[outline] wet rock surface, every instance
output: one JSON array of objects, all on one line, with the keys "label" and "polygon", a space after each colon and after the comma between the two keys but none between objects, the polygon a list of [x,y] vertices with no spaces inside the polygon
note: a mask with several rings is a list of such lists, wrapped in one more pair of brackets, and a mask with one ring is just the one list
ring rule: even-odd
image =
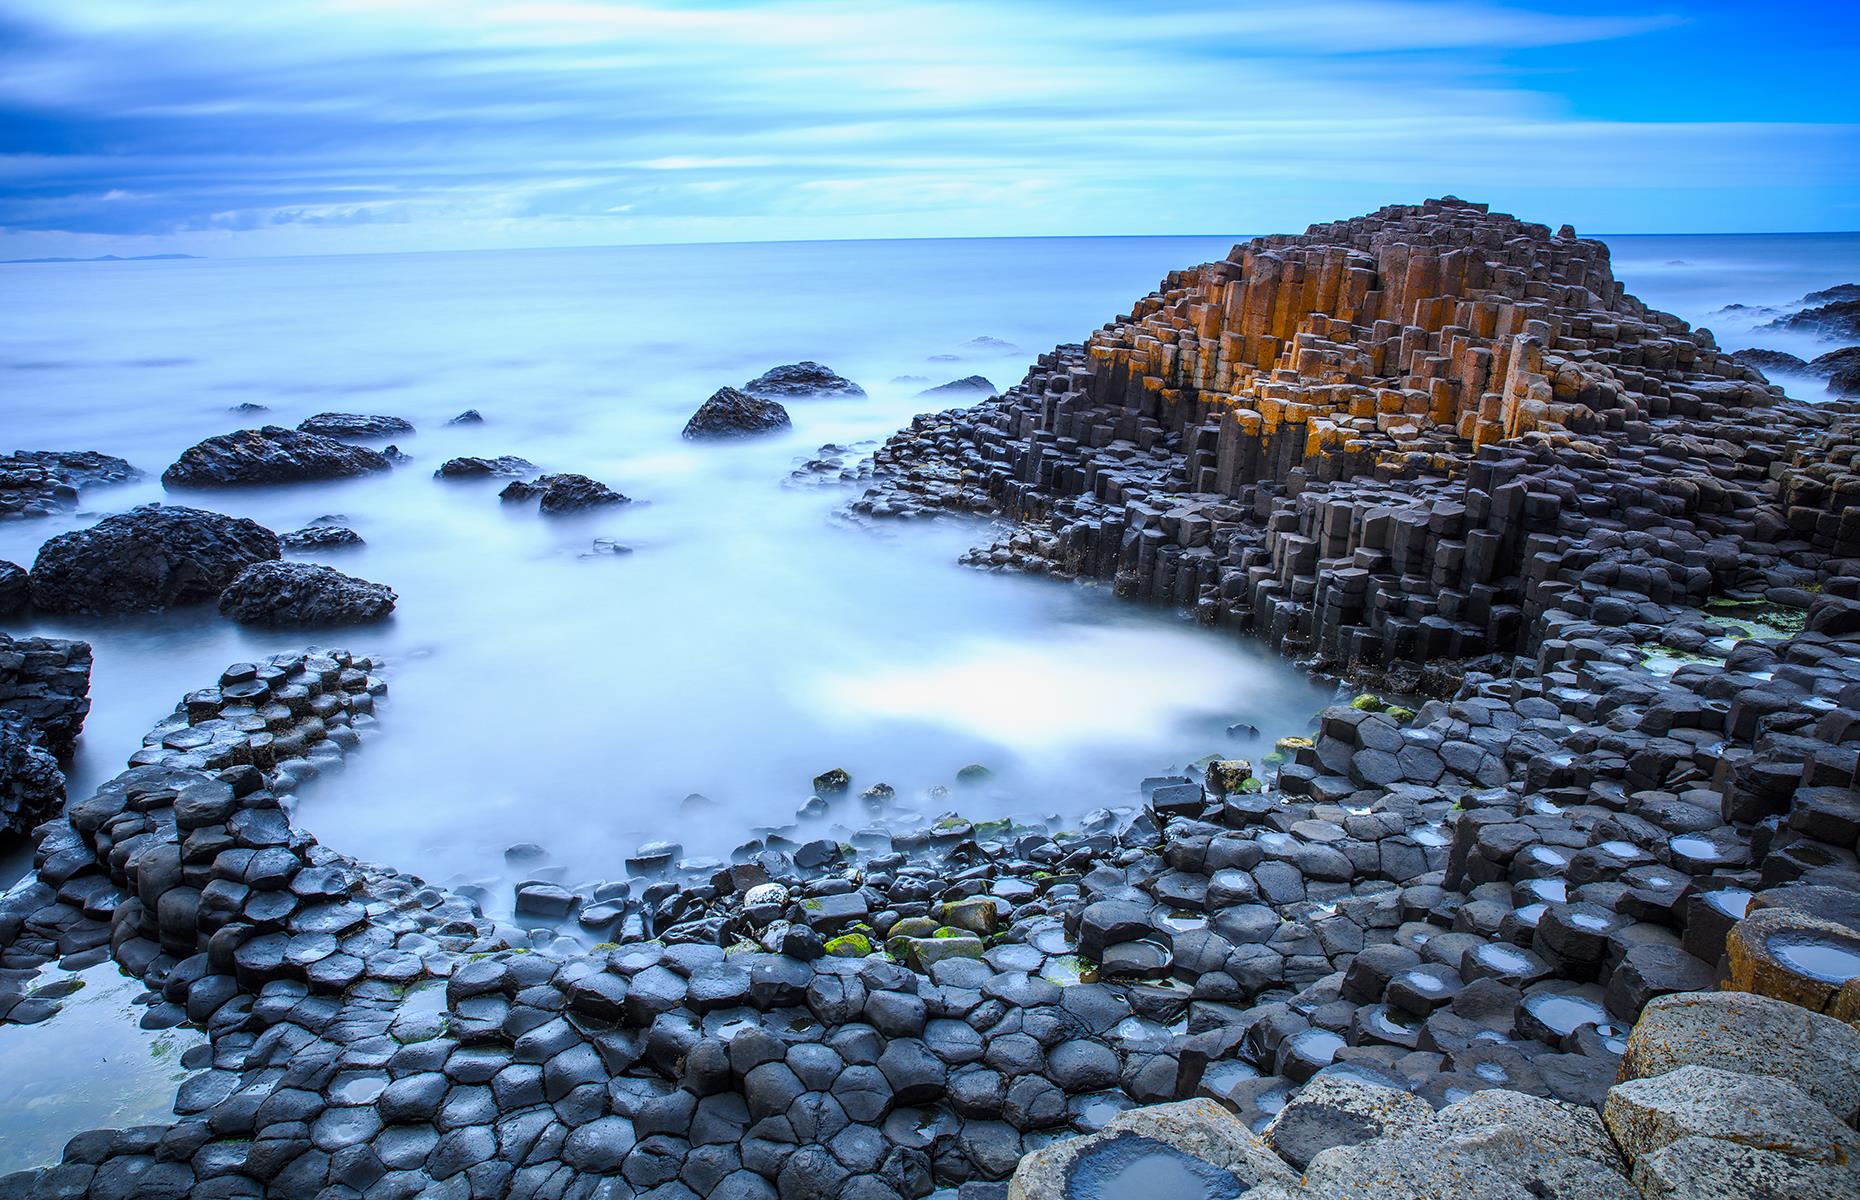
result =
[{"label": "wet rock surface", "polygon": [[214,599],[247,565],[280,557],[281,547],[277,536],[254,521],[186,507],[152,504],[106,518],[90,528],[59,534],[42,545],[30,574],[32,604],[42,612],[95,614],[150,611]]},{"label": "wet rock surface", "polygon": [[493,458],[477,457],[457,457],[446,461],[435,472],[436,477],[450,479],[462,479],[504,477],[521,477],[536,472],[536,466],[520,456],[506,455]]},{"label": "wet rock surface", "polygon": [[600,482],[579,474],[566,473],[546,475],[530,481],[520,480],[507,485],[498,495],[507,504],[537,499],[540,512],[551,515],[563,515],[628,503],[632,499]]},{"label": "wet rock surface", "polygon": [[352,548],[366,544],[360,534],[345,525],[334,523],[317,522],[300,529],[280,534],[279,539],[283,548],[300,551],[322,551]]},{"label": "wet rock surface", "polygon": [[123,459],[91,451],[20,451],[0,457],[0,519],[44,516],[76,506],[81,490],[140,479],[143,473]]},{"label": "wet rock surface", "polygon": [[824,396],[862,398],[867,395],[862,387],[816,362],[805,360],[797,363],[777,366],[743,385],[740,390],[756,398],[776,400]]},{"label": "wet rock surface", "polygon": [[978,375],[971,375],[930,388],[918,393],[919,397],[944,400],[954,400],[990,398],[999,394],[999,389],[985,377]]},{"label": "wet rock surface", "polygon": [[183,488],[205,488],[318,481],[352,477],[390,469],[390,459],[380,451],[348,444],[331,437],[273,426],[213,436],[188,449],[161,475],[164,485]]},{"label": "wet rock surface", "polygon": [[0,617],[7,617],[23,611],[30,602],[29,576],[26,569],[14,563],[0,560]]},{"label": "wet rock surface", "polygon": [[414,433],[414,425],[401,418],[389,416],[342,413],[320,413],[304,420],[296,428],[301,432],[328,437],[367,439],[384,439]]},{"label": "wet rock surface", "polygon": [[232,580],[218,598],[220,613],[242,623],[275,627],[353,625],[381,620],[393,611],[397,595],[386,586],[350,576],[320,564],[289,562],[261,562],[248,567]]},{"label": "wet rock surface", "polygon": [[682,437],[693,440],[733,437],[774,431],[791,427],[790,417],[784,408],[773,399],[751,395],[737,389],[727,387],[718,390],[696,411],[684,427]]}]

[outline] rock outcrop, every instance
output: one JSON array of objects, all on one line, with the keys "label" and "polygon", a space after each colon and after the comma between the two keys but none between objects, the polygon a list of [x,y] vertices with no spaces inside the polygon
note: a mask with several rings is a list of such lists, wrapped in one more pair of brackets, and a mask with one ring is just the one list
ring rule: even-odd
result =
[{"label": "rock outcrop", "polygon": [[448,460],[435,470],[435,477],[449,479],[464,479],[506,477],[515,478],[534,473],[537,468],[527,460],[513,454],[493,458],[479,457],[458,457]]},{"label": "rock outcrop", "polygon": [[30,574],[33,606],[46,613],[104,613],[150,611],[214,599],[238,573],[253,563],[280,558],[281,547],[276,535],[253,521],[186,507],[152,504],[109,517],[90,528],[59,534],[42,545]]},{"label": "rock outcrop", "polygon": [[9,617],[23,611],[30,601],[29,574],[22,566],[0,559],[0,618]]},{"label": "rock outcrop", "polygon": [[304,420],[296,427],[300,432],[327,437],[366,439],[386,439],[415,432],[414,426],[404,419],[390,416],[341,413],[320,413]]},{"label": "rock outcrop", "polygon": [[757,397],[727,386],[718,390],[696,411],[684,427],[682,437],[693,440],[732,437],[764,433],[790,428],[791,422],[788,412],[775,400]]},{"label": "rock outcrop", "polygon": [[317,522],[297,530],[279,534],[281,544],[284,548],[299,551],[310,551],[344,549],[365,545],[365,540],[354,530],[342,524]]},{"label": "rock outcrop", "polygon": [[970,400],[995,397],[1000,391],[991,381],[980,375],[971,375],[930,388],[918,393],[919,398],[942,400]]},{"label": "rock outcrop", "polygon": [[743,385],[742,391],[759,398],[776,400],[824,396],[863,398],[866,394],[863,388],[819,363],[805,360],[797,363],[777,366]]},{"label": "rock outcrop", "polygon": [[84,641],[37,637],[15,638],[0,632],[0,714],[23,721],[27,729],[59,759],[70,759],[90,708],[89,687],[93,648]]},{"label": "rock outcrop", "polygon": [[324,436],[275,426],[210,437],[185,451],[162,475],[164,485],[180,488],[205,488],[321,481],[358,476],[390,469],[390,460],[380,452]]},{"label": "rock outcrop", "polygon": [[142,472],[124,460],[92,451],[18,451],[0,458],[0,518],[44,516],[74,507],[82,489],[141,479]]},{"label": "rock outcrop", "polygon": [[398,597],[386,586],[349,576],[324,565],[292,562],[260,562],[247,567],[225,587],[218,600],[220,613],[243,623],[277,627],[353,625],[381,620],[391,613]]},{"label": "rock outcrop", "polygon": [[539,498],[539,511],[551,515],[565,515],[613,505],[631,503],[630,498],[593,479],[579,474],[566,473],[546,475],[532,481],[518,481],[506,486],[498,495],[506,504]]},{"label": "rock outcrop", "polygon": [[65,798],[65,779],[54,756],[38,742],[24,721],[0,710],[0,847],[9,848],[36,826],[61,811]]}]

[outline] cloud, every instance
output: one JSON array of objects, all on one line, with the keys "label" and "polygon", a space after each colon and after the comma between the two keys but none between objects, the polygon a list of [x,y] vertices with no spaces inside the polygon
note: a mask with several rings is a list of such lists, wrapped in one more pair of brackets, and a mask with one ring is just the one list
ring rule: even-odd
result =
[{"label": "cloud", "polygon": [[1780,211],[1785,191],[1851,202],[1856,185],[1854,126],[1844,123],[1634,120],[1632,111],[1598,117],[1558,90],[1571,52],[1678,35],[1698,23],[1663,9],[1566,3],[1553,12],[1519,0],[1316,0],[1307,4],[912,1],[883,5],[826,0],[715,4],[389,0],[175,0],[158,6],[129,0],[0,0],[0,241],[78,235],[188,241],[210,237],[240,253],[419,245],[910,234],[1249,230],[1340,215],[1361,194],[1380,202],[1455,189],[1498,198],[1592,187],[1598,213],[1656,190],[1671,221],[1671,194],[1741,188]]}]

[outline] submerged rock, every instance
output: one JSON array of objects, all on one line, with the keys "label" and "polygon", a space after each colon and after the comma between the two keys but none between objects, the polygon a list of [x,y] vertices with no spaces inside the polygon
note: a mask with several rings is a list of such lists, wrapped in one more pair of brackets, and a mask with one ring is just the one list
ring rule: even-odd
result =
[{"label": "submerged rock", "polygon": [[569,473],[546,475],[532,481],[516,481],[504,488],[498,495],[506,502],[517,502],[540,497],[540,511],[552,515],[561,515],[611,505],[630,503],[630,498],[599,482],[582,475]]},{"label": "submerged rock", "polygon": [[354,530],[345,526],[336,524],[315,523],[300,529],[279,535],[281,544],[286,548],[296,550],[324,550],[357,547],[365,544],[364,539]]},{"label": "submerged rock", "polygon": [[388,587],[347,575],[321,564],[266,562],[252,565],[239,574],[219,596],[219,609],[224,615],[244,623],[274,626],[354,624],[380,620],[393,611],[397,597]]},{"label": "submerged rock", "polygon": [[979,375],[971,375],[924,390],[918,393],[919,398],[946,399],[959,399],[966,396],[984,398],[999,395],[999,390],[991,381]]},{"label": "submerged rock", "polygon": [[31,572],[31,600],[39,610],[56,613],[99,613],[149,611],[213,599],[242,570],[253,563],[278,559],[282,550],[277,536],[254,521],[186,507],[149,504],[105,519],[92,527],[58,535],[42,545]]},{"label": "submerged rock", "polygon": [[80,489],[141,479],[142,472],[122,459],[92,451],[18,451],[0,458],[0,518],[42,516],[76,506]]},{"label": "submerged rock", "polygon": [[475,409],[467,409],[449,420],[447,424],[452,426],[465,425],[474,425],[484,423],[484,417]]},{"label": "submerged rock", "polygon": [[458,479],[505,477],[518,477],[534,472],[537,467],[525,459],[511,454],[494,458],[476,457],[458,457],[446,461],[434,472],[435,478]]},{"label": "submerged rock", "polygon": [[161,476],[167,486],[201,488],[330,480],[388,470],[391,462],[382,453],[316,434],[270,426],[211,437],[186,450]]},{"label": "submerged rock", "polygon": [[818,362],[804,361],[775,367],[745,384],[741,390],[753,396],[764,398],[778,398],[822,396],[866,397],[864,389]]},{"label": "submerged rock", "polygon": [[371,438],[387,438],[415,432],[413,425],[402,418],[389,416],[341,413],[321,413],[306,419],[297,426],[298,431],[330,437]]},{"label": "submerged rock", "polygon": [[775,400],[756,397],[734,388],[726,387],[714,393],[694,414],[683,429],[683,437],[691,440],[729,437],[771,432],[790,427],[791,421],[788,412]]},{"label": "submerged rock", "polygon": [[1777,319],[1760,328],[1771,328],[1815,332],[1826,336],[1848,338],[1860,336],[1860,298],[1847,298],[1816,305]]}]

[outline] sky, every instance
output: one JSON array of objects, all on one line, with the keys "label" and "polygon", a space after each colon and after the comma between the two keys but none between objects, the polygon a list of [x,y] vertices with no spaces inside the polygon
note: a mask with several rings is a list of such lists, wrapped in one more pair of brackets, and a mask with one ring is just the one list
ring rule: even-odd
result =
[{"label": "sky", "polygon": [[935,0],[785,0],[707,3],[475,0],[0,0],[0,258],[165,253],[244,255],[815,238],[1262,233],[1451,193],[1582,233],[1860,230],[1860,3],[1652,0],[1274,0]]}]

